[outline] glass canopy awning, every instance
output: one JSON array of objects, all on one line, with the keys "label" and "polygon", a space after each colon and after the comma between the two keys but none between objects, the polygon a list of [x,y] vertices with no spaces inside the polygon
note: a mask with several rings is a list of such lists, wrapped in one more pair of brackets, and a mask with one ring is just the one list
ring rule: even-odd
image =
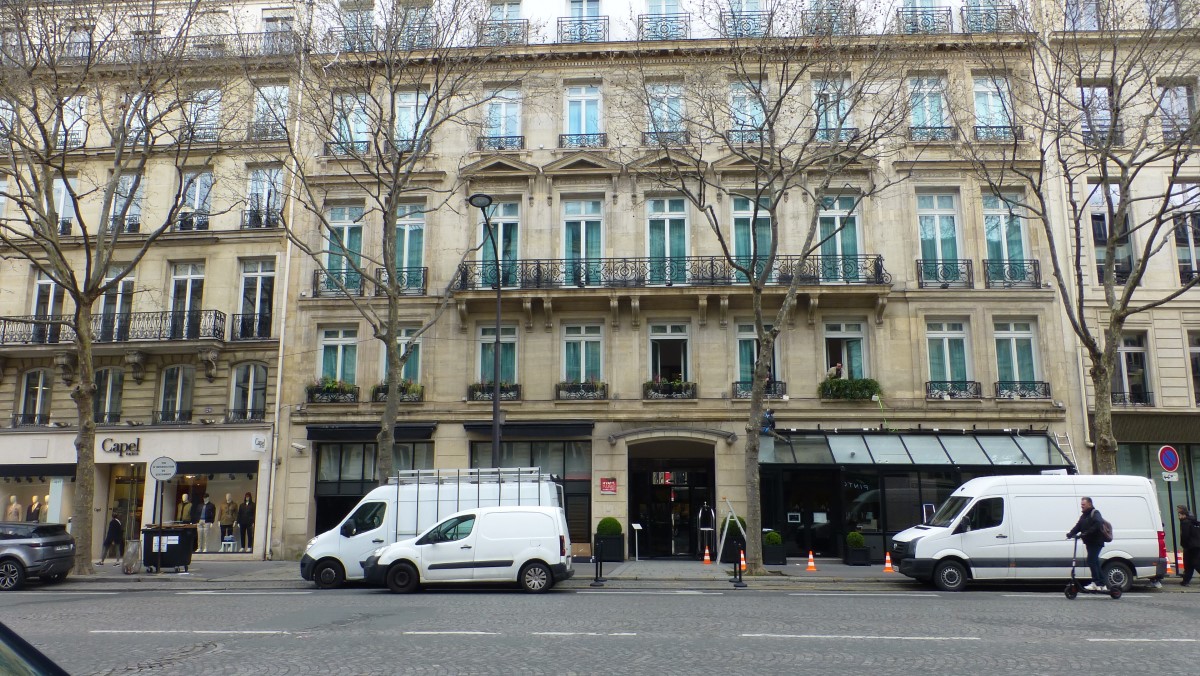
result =
[{"label": "glass canopy awning", "polygon": [[791,443],[765,436],[760,441],[760,464],[819,464],[988,466],[1073,467],[1072,463],[1053,439],[1047,436],[981,432],[943,433],[918,432],[862,433],[815,431],[781,431],[781,435]]}]

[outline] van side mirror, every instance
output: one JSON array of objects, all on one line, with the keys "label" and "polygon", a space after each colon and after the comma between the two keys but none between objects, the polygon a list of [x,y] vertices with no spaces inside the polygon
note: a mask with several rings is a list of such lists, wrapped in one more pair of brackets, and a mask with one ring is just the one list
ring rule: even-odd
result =
[{"label": "van side mirror", "polygon": [[954,534],[959,534],[971,531],[971,526],[968,519],[964,519],[959,522],[958,526],[954,529]]},{"label": "van side mirror", "polygon": [[343,537],[351,537],[357,534],[357,530],[354,523],[352,521],[348,521],[341,526],[340,532]]}]

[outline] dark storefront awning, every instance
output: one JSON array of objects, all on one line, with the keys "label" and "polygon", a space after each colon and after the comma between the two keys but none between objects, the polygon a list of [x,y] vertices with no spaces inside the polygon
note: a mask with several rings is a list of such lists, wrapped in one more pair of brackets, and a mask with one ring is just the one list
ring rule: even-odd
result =
[{"label": "dark storefront awning", "polygon": [[764,464],[782,464],[896,465],[992,466],[1067,467],[1073,466],[1052,438],[1044,435],[1023,435],[1008,433],[969,432],[956,434],[913,431],[891,433],[808,431],[785,431],[779,432],[792,443],[775,441],[772,458],[767,456],[769,443],[760,452],[760,462]]},{"label": "dark storefront awning", "polygon": [[74,477],[76,473],[76,465],[72,463],[60,463],[58,464],[0,464],[0,477]]},{"label": "dark storefront awning", "polygon": [[182,461],[177,463],[177,475],[224,473],[257,473],[259,469],[259,461],[249,460],[231,461]]},{"label": "dark storefront awning", "polygon": [[[375,442],[380,430],[380,425],[309,425],[307,429],[307,438],[311,441],[361,442]],[[394,434],[396,441],[408,441],[429,440],[437,426],[437,422],[413,422],[395,425]]]},{"label": "dark storefront awning", "polygon": [[[501,436],[515,438],[562,438],[591,436],[594,426],[594,421],[588,420],[568,420],[566,421],[524,421],[503,423],[501,427]],[[462,423],[465,431],[469,433],[490,435],[492,427],[491,421],[474,421]]]},{"label": "dark storefront awning", "polygon": [[[1113,433],[1120,443],[1172,444],[1200,440],[1200,416],[1194,413],[1178,414],[1165,414],[1143,411],[1129,412],[1114,410],[1112,415]],[[1094,416],[1089,415],[1089,424],[1094,431]]]}]

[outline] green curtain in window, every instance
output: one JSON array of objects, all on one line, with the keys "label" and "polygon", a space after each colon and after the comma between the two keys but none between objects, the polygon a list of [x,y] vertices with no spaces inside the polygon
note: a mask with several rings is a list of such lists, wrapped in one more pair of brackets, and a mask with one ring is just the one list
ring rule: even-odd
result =
[{"label": "green curtain in window", "polygon": [[751,382],[753,378],[753,370],[756,356],[755,351],[755,346],[756,340],[751,338],[739,339],[739,376],[738,380],[742,382]]},{"label": "green curtain in window", "polygon": [[425,284],[420,271],[423,261],[423,228],[420,224],[397,227],[396,255],[397,254],[396,268],[407,268],[406,286],[410,288],[420,288]]},{"label": "green curtain in window", "polygon": [[581,370],[582,361],[580,352],[582,347],[580,341],[568,341],[565,345],[565,374],[567,382],[581,382],[584,380]]},{"label": "green curtain in window", "polygon": [[1015,341],[1018,371],[1018,380],[1028,381],[1032,381],[1036,379],[1036,375],[1034,369],[1034,360],[1032,340],[1027,338],[1023,338]]},{"label": "green curtain in window", "polygon": [[1014,381],[1019,380],[1014,371],[1014,365],[1012,353],[1013,344],[1011,340],[1007,338],[996,338],[996,344],[998,376],[1000,381]]},{"label": "green curtain in window", "polygon": [[862,378],[864,374],[862,360],[862,343],[861,339],[846,339],[845,346],[847,357],[847,363],[843,365],[845,369],[845,374],[847,378],[854,379]]},{"label": "green curtain in window", "polygon": [[649,224],[649,238],[650,242],[649,253],[651,259],[650,264],[650,282],[660,283],[666,280],[666,255],[667,249],[666,219],[650,219]]},{"label": "green curtain in window", "polygon": [[597,381],[601,380],[600,365],[600,343],[597,341],[587,341],[584,345],[584,380]]},{"label": "green curtain in window", "polygon": [[929,365],[929,379],[932,381],[943,381],[948,380],[945,357],[945,345],[943,339],[937,338],[930,338],[928,341]]},{"label": "green curtain in window", "polygon": [[337,346],[327,345],[323,347],[322,362],[322,378],[337,378]]},{"label": "green curtain in window", "polygon": [[352,384],[356,383],[356,345],[345,345],[342,350],[342,380],[347,383]]},{"label": "green curtain in window", "polygon": [[938,270],[937,261],[939,257],[937,246],[936,217],[932,215],[922,215],[918,217],[921,245],[921,257],[924,261],[922,275],[925,281],[936,281],[938,277]]},{"label": "green curtain in window", "polygon": [[415,344],[403,368],[402,374],[402,378],[416,382],[418,378],[420,363],[420,346]]},{"label": "green curtain in window", "polygon": [[501,378],[502,382],[515,383],[516,379],[515,373],[516,351],[516,347],[515,343],[501,343]]},{"label": "green curtain in window", "polygon": [[598,284],[601,280],[601,265],[600,260],[602,256],[601,235],[601,223],[597,221],[585,221],[585,246],[584,255],[588,262],[586,284]]},{"label": "green curtain in window", "polygon": [[[734,246],[737,256],[737,260],[740,265],[749,266],[751,261],[751,248],[752,250],[750,219],[747,217],[739,217],[734,219]],[[739,272],[737,275],[737,281],[742,282],[748,281],[747,277],[743,274]]]},{"label": "green curtain in window", "polygon": [[967,380],[966,360],[965,351],[965,340],[955,338],[948,340],[949,353],[950,359],[950,370],[951,380],[958,381],[963,381]]}]

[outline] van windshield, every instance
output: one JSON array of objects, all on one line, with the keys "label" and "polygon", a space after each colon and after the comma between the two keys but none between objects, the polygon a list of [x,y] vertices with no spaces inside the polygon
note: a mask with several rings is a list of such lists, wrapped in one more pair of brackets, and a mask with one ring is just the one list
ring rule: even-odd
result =
[{"label": "van windshield", "polygon": [[971,501],[971,497],[957,496],[953,496],[945,501],[930,520],[928,525],[939,527],[948,527],[957,517],[963,510],[966,505]]}]

